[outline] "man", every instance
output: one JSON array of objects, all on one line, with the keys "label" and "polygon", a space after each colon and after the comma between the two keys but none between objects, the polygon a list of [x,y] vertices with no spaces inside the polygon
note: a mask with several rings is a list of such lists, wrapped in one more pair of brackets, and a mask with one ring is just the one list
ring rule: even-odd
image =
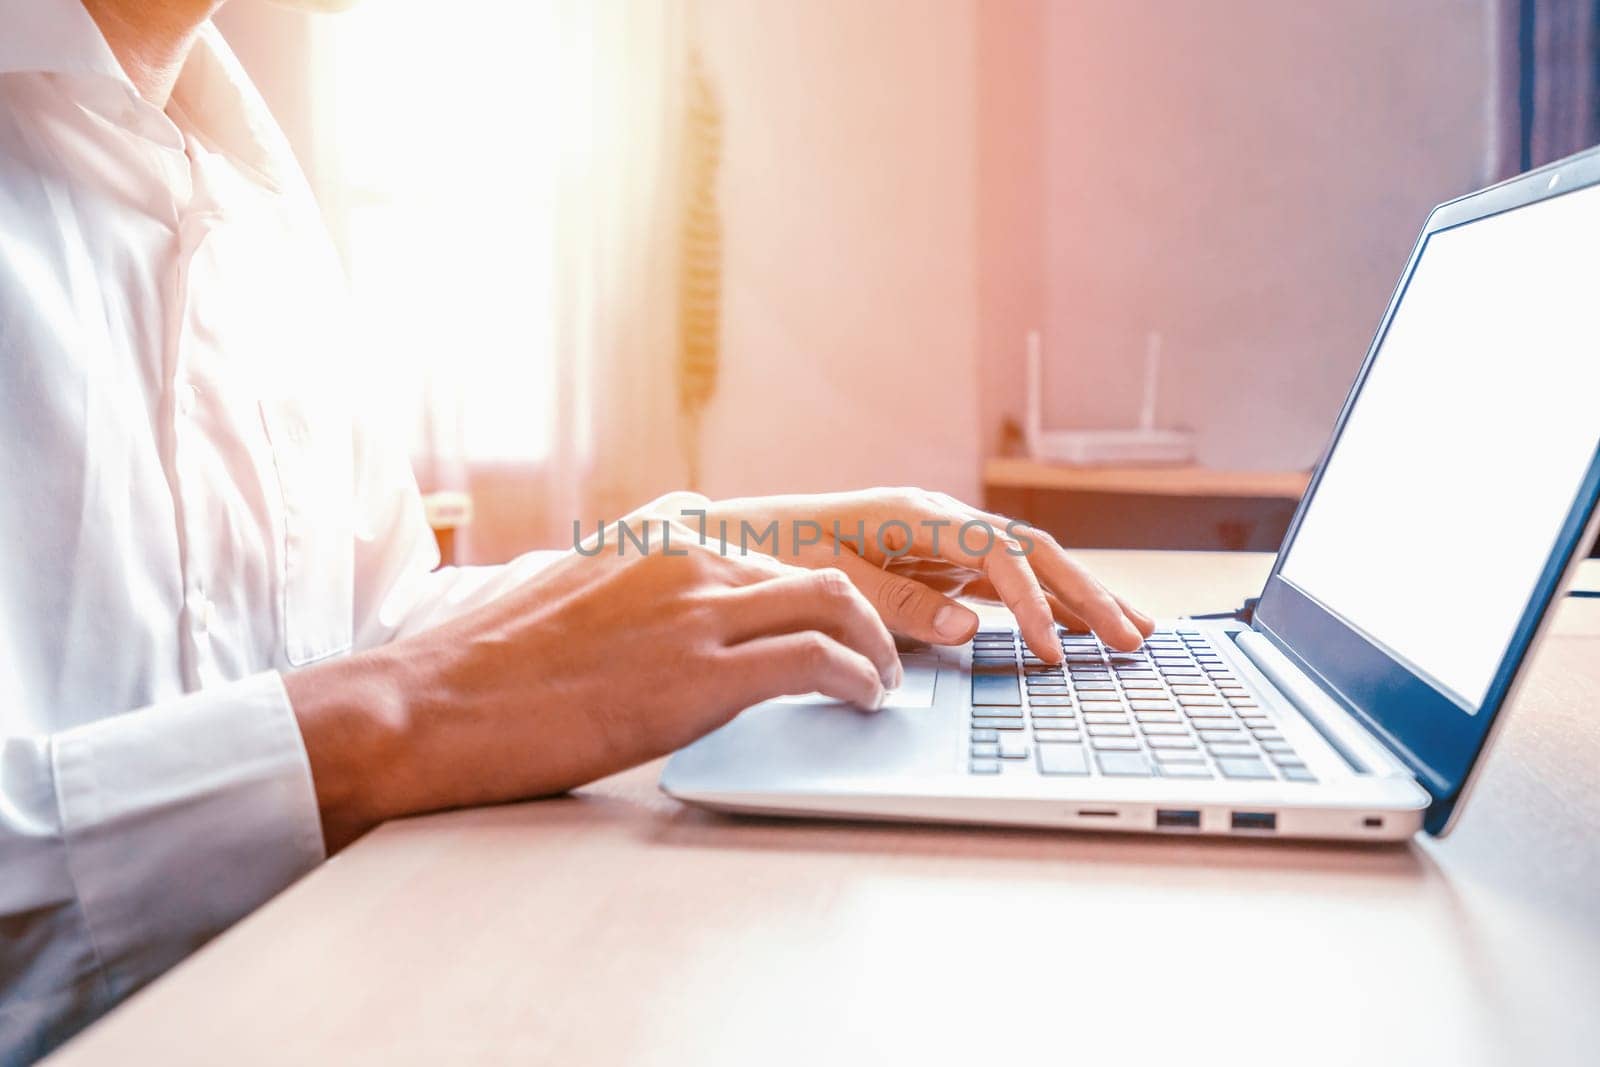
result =
[{"label": "man", "polygon": [[[405,459],[356,417],[339,328],[338,268],[308,192],[265,109],[209,22],[217,0],[0,0],[0,656],[0,1059],[18,1063],[42,1053],[378,822],[408,813],[554,794],[677,748],[765,697],[814,689],[870,710],[899,679],[891,631],[953,644],[971,638],[977,616],[923,581],[1003,598],[1042,658],[1062,658],[1052,619],[1092,627],[1117,647],[1136,647],[1152,623],[1105,591],[1046,538],[937,495],[908,490],[711,502],[682,493],[631,517],[656,532],[649,551],[541,553],[502,567],[441,570]],[[781,534],[749,554],[700,540],[724,525]],[[994,539],[981,553],[955,533],[965,524]]]}]

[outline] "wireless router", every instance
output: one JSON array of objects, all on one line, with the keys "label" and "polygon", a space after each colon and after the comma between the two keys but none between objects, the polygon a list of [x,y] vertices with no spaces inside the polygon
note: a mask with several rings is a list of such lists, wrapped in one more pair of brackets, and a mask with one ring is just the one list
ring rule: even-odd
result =
[{"label": "wireless router", "polygon": [[1081,466],[1179,466],[1193,462],[1193,434],[1185,430],[1160,430],[1154,426],[1161,353],[1161,334],[1152,331],[1147,338],[1143,395],[1139,425],[1129,429],[1087,430],[1045,430],[1042,426],[1042,345],[1040,332],[1034,330],[1027,335],[1027,409],[1024,434],[1030,455],[1037,460]]}]

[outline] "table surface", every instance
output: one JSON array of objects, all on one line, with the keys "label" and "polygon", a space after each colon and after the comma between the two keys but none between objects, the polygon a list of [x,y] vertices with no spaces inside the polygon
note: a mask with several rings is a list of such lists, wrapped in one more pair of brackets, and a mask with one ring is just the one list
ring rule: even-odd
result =
[{"label": "table surface", "polygon": [[[323,866],[62,1049],[57,1064],[495,1063],[786,1064],[991,1062],[1017,1054],[1063,1061],[1478,1064],[1595,1062],[1600,1028],[1600,600],[1566,600],[1454,835],[1389,846],[1191,840],[1115,835],[736,819],[685,808],[656,791],[657,763],[618,775],[564,798],[387,824]],[[1271,559],[1255,554],[1084,552],[1082,557],[1115,587],[1162,614],[1227,608],[1260,585]]]},{"label": "table surface", "polygon": [[985,487],[996,488],[1114,493],[1190,497],[1258,498],[1299,500],[1310,480],[1308,471],[1238,471],[1189,466],[1092,467],[1053,463],[1026,458],[999,457],[986,460],[983,475]]}]

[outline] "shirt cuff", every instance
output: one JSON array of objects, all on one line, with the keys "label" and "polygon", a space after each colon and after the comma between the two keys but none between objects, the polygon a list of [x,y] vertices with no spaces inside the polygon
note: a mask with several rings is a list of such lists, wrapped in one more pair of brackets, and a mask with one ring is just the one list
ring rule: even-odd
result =
[{"label": "shirt cuff", "polygon": [[166,703],[111,717],[54,735],[53,763],[68,864],[97,956],[117,998],[129,994],[316,866],[325,857],[320,818],[304,744],[280,675],[267,672]]}]

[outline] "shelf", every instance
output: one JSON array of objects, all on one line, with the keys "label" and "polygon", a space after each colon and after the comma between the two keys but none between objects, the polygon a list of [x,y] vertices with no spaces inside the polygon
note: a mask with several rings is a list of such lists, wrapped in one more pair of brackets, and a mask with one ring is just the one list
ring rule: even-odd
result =
[{"label": "shelf", "polygon": [[1227,471],[1194,466],[1174,467],[1078,467],[1017,458],[997,458],[986,461],[983,481],[987,488],[1026,489],[1185,497],[1278,499],[1299,500],[1311,476],[1305,471]]}]

